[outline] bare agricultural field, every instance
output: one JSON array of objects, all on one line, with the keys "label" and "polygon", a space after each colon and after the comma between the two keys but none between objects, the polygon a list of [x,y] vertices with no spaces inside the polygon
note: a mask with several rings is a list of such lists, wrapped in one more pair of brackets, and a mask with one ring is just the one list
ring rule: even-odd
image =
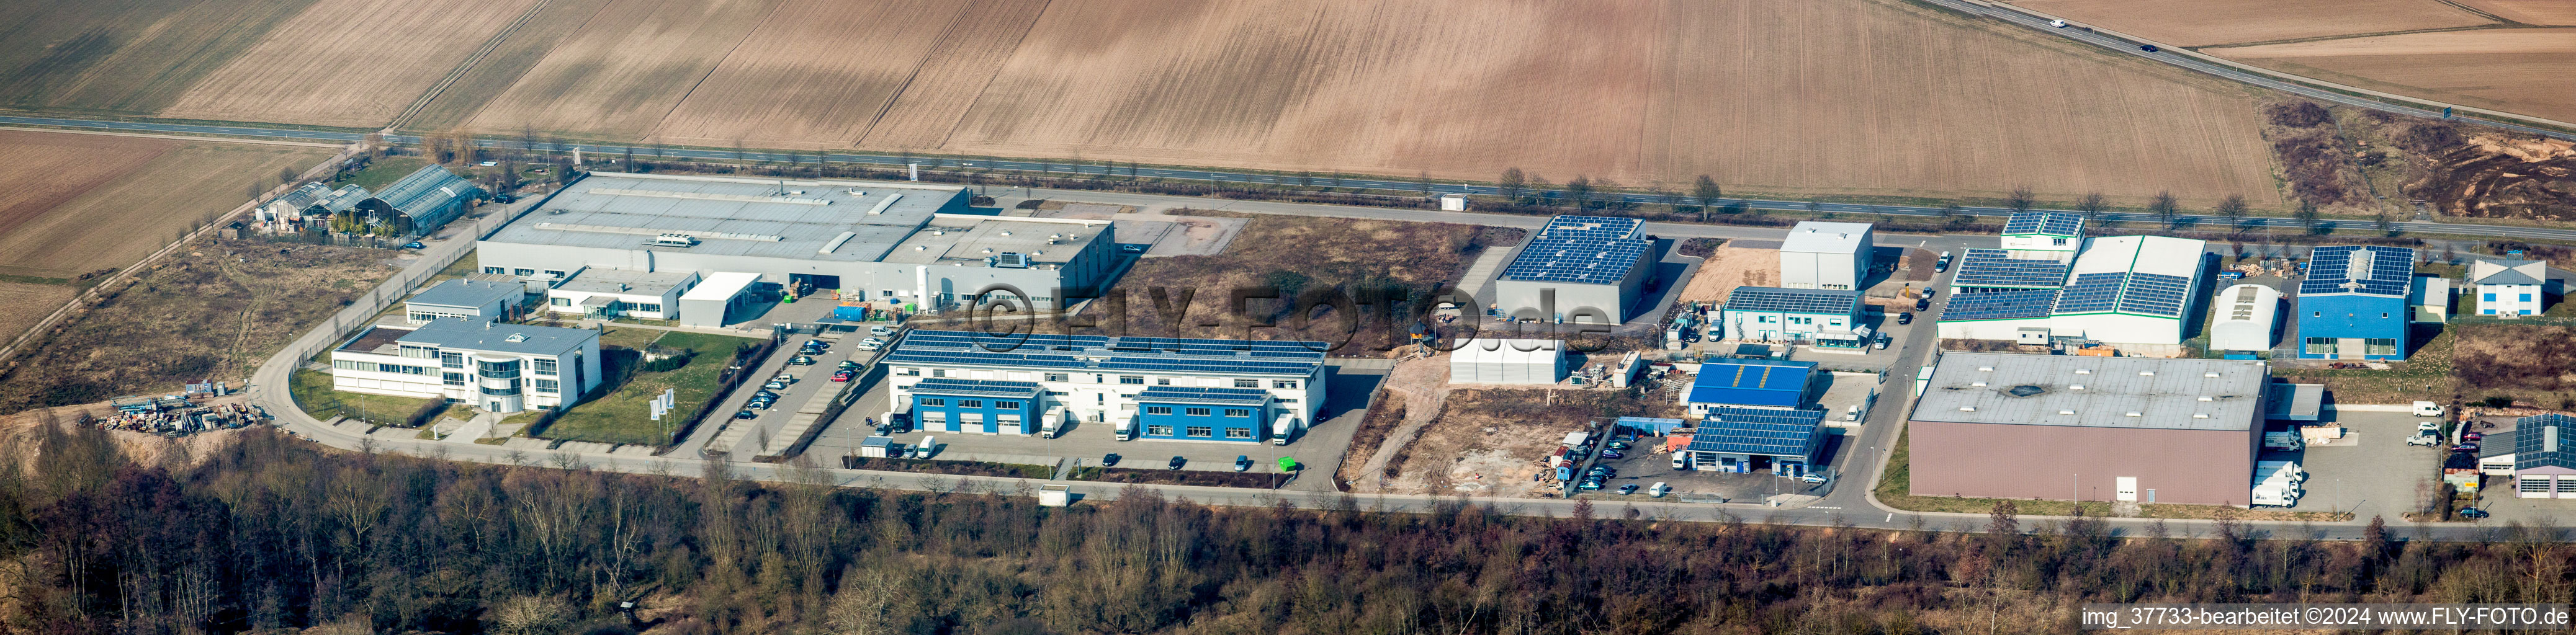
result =
[{"label": "bare agricultural field", "polygon": [[[246,185],[270,185],[281,168],[304,169],[333,153],[328,147],[232,143],[32,132],[0,131],[0,160],[0,201],[16,198],[22,192],[54,192],[46,197],[10,206],[0,202],[0,273],[55,278],[71,278],[85,272],[127,266],[209,219],[244,202]],[[96,176],[76,183],[47,183],[58,175],[94,171]],[[32,157],[53,152],[70,165],[50,167]],[[85,152],[80,148],[108,148]]]},{"label": "bare agricultural field", "polygon": [[0,342],[11,341],[23,331],[60,307],[80,291],[70,286],[46,284],[29,284],[0,281]]},{"label": "bare agricultural field", "polygon": [[517,133],[525,129],[586,134],[626,140],[642,140],[779,4],[778,0],[637,0],[613,5],[599,11],[472,118],[469,128],[488,132]]},{"label": "bare agricultural field", "polygon": [[2438,0],[2267,0],[2259,3],[2236,0],[2017,0],[2013,4],[2078,22],[2107,28],[2174,45],[2199,46],[2486,25],[2496,22]]},{"label": "bare agricultural field", "polygon": [[495,47],[403,125],[407,129],[441,131],[458,128],[469,121],[475,113],[523,78],[533,67],[611,4],[613,0],[550,0],[523,26],[510,32]]},{"label": "bare agricultural field", "polygon": [[57,2],[16,2],[0,13],[0,105],[18,108],[150,115],[168,106],[194,83],[260,41],[269,30],[305,9],[314,0],[100,0]]},{"label": "bare agricultural field", "polygon": [[470,120],[479,133],[518,134],[523,127],[575,137],[731,146],[891,150],[1488,179],[1513,166],[1559,182],[1580,175],[1631,185],[1686,183],[1704,173],[1744,193],[1996,196],[2026,184],[2050,199],[2098,190],[2127,205],[2166,189],[2197,205],[2240,193],[2262,207],[2279,202],[2247,88],[1893,0],[1661,0],[1459,3],[1436,0],[1062,0],[981,0],[955,3],[670,0],[610,4]]},{"label": "bare agricultural field", "polygon": [[488,0],[477,2],[398,0],[318,0],[313,6],[270,31],[261,42],[198,82],[160,115],[173,118],[272,122],[351,127],[383,126],[498,31],[527,11],[538,0]]},{"label": "bare agricultural field", "polygon": [[2516,28],[2403,34],[2239,47],[2212,47],[2206,53],[2282,71],[2372,89],[2560,120],[2576,120],[2576,83],[2566,79],[2576,75],[2576,28]]},{"label": "bare agricultural field", "polygon": [[2464,5],[2509,20],[2526,24],[2558,26],[2576,26],[2576,3],[2565,0],[2456,0]]}]

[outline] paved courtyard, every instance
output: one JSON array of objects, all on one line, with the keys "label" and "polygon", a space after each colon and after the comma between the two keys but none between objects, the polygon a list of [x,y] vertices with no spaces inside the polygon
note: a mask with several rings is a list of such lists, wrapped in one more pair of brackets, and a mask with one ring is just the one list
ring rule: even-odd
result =
[{"label": "paved courtyard", "polygon": [[2395,524],[2403,513],[2416,510],[2437,490],[2440,451],[2405,444],[2423,418],[2400,412],[2328,411],[2328,419],[2315,425],[2341,425],[2358,441],[2353,445],[2311,446],[2296,452],[2264,451],[2259,460],[2298,460],[2310,475],[2303,485],[2305,494],[2293,509],[2300,511],[2349,511],[2362,520],[2378,514]]}]

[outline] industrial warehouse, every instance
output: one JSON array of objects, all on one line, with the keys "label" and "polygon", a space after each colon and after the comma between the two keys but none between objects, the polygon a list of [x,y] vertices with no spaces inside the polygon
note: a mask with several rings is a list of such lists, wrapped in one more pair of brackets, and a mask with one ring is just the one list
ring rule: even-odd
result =
[{"label": "industrial warehouse", "polygon": [[1634,219],[1590,216],[1555,216],[1527,241],[1494,283],[1498,311],[1506,316],[1551,322],[1618,323],[1631,317],[1630,309],[1653,274],[1656,246],[1642,237],[1642,222]]},{"label": "industrial warehouse", "polygon": [[2249,484],[2263,426],[2268,369],[2263,361],[2005,354],[1952,352],[1942,355],[1910,416],[1911,490],[1914,495],[2236,505],[2250,503]]},{"label": "industrial warehouse", "polygon": [[2123,236],[2083,239],[2081,217],[2070,214],[2029,212],[2013,215],[2005,226],[2003,249],[1969,249],[1960,264],[1939,319],[1940,336],[1953,339],[2010,340],[2026,344],[2046,344],[2060,340],[2083,340],[2113,345],[2124,351],[2158,355],[2179,354],[2189,316],[2200,301],[2200,281],[2206,269],[2206,241],[2158,236]]},{"label": "industrial warehouse", "polygon": [[[693,314],[692,307],[720,309],[734,303],[712,300],[707,283],[690,288],[683,278],[839,289],[844,299],[865,298],[937,311],[984,298],[1054,309],[1058,293],[1084,298],[1109,282],[1116,269],[1112,226],[1109,221],[987,216],[968,213],[969,195],[963,188],[909,183],[798,180],[594,173],[478,244],[483,271],[552,283],[637,275],[606,273],[610,270],[677,275],[652,284],[689,293],[676,308],[642,312],[609,281],[553,297],[581,303],[552,309],[624,316],[640,312],[695,325],[727,325],[743,317]],[[748,285],[723,285],[740,294]]]},{"label": "industrial warehouse", "polygon": [[1326,398],[1323,342],[1270,341],[1061,335],[994,336],[962,331],[911,330],[899,338],[880,361],[888,366],[896,412],[888,417],[907,415],[923,430],[1016,435],[1052,434],[1077,422],[1105,422],[1120,439],[1257,443],[1264,441],[1282,444],[1309,425]]}]

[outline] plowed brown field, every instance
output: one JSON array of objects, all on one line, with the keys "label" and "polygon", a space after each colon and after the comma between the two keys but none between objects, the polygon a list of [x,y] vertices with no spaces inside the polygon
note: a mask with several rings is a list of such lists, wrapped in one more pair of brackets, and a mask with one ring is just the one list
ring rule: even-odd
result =
[{"label": "plowed brown field", "polygon": [[2568,0],[2458,0],[2463,4],[2508,20],[2535,25],[2549,25],[2576,26],[2576,3]]},{"label": "plowed brown field", "polygon": [[2083,23],[2107,28],[2173,45],[2198,46],[2484,25],[2496,22],[2437,0],[2063,0],[2017,0],[2013,4]]},{"label": "plowed brown field", "polygon": [[198,83],[161,114],[172,118],[273,122],[354,127],[384,125],[494,34],[524,13],[537,0],[486,0],[472,3],[407,0],[322,0],[274,29],[262,41]]},{"label": "plowed brown field", "polygon": [[84,272],[126,266],[176,238],[181,231],[200,226],[208,215],[229,210],[243,202],[245,184],[270,183],[280,168],[303,169],[332,153],[328,148],[245,144],[0,130],[0,274],[69,278]]},{"label": "plowed brown field", "polygon": [[2566,121],[2576,121],[2576,63],[2576,28],[2516,28],[2405,34],[2241,47],[2206,48],[2207,53],[2288,72],[2378,90]]},{"label": "plowed brown field", "polygon": [[530,126],[543,131],[571,131],[625,140],[643,140],[778,4],[777,0],[634,0],[602,9],[567,40],[552,50],[518,81],[475,116],[470,126],[489,132],[515,134]]},{"label": "plowed brown field", "polygon": [[[997,43],[989,24],[968,25],[968,7],[1011,4],[944,0],[893,0],[853,3],[830,0],[790,0],[766,20],[667,117],[655,135],[673,143],[720,146],[742,139],[772,140],[763,146],[848,147],[863,137],[922,70],[949,73],[965,70],[943,64],[937,69],[924,69],[943,56],[965,55],[947,62],[974,61],[976,50]],[[1042,5],[1028,4],[1029,16],[1014,20],[1006,12],[978,11],[970,19],[1027,22]],[[937,76],[927,84],[935,89],[953,77]]]}]

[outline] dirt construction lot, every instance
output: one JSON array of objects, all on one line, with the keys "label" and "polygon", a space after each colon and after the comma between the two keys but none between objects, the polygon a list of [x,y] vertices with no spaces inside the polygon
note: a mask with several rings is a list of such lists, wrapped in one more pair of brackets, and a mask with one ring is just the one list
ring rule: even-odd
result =
[{"label": "dirt construction lot", "polygon": [[209,218],[243,203],[247,184],[272,184],[280,167],[300,171],[332,153],[328,148],[0,130],[0,274],[69,279],[82,273],[129,265]]},{"label": "dirt construction lot", "polygon": [[2107,28],[2173,45],[2197,46],[2497,24],[2489,19],[2438,0],[2268,0],[2256,3],[2237,0],[2018,0],[2013,4],[2081,23]]},{"label": "dirt construction lot", "polygon": [[1760,249],[1733,247],[1721,247],[1714,250],[1701,265],[1683,290],[1678,301],[1723,303],[1728,294],[1737,286],[1777,286],[1779,274],[1779,252],[1775,249]]},{"label": "dirt construction lot", "polygon": [[2576,120],[2576,84],[2565,80],[2576,71],[2576,28],[2535,28],[2431,32],[2241,47],[2206,48],[2207,53],[2260,66],[2371,89],[2563,120]]},{"label": "dirt construction lot", "polygon": [[1625,390],[1602,389],[1584,390],[1500,389],[1452,389],[1441,412],[1402,453],[1399,475],[1386,481],[1386,493],[1462,495],[1501,497],[1543,497],[1555,494],[1536,478],[1544,466],[1540,462],[1560,444],[1567,432],[1581,430],[1590,417],[1640,416],[1679,417],[1679,405],[1664,401],[1643,402],[1627,395]]}]

